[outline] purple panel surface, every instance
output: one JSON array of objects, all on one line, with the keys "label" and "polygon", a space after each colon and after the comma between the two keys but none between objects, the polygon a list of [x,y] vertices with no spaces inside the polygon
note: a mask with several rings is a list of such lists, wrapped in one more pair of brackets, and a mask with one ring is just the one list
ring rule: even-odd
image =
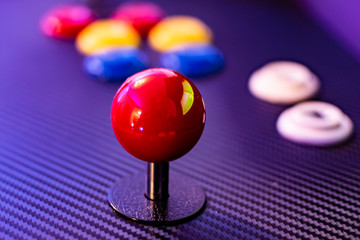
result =
[{"label": "purple panel surface", "polygon": [[[171,14],[183,14],[194,15],[205,21],[214,31],[215,43],[224,53],[227,66],[216,76],[193,80],[203,96],[207,112],[207,121],[204,132],[197,146],[187,155],[171,164],[171,172],[184,174],[198,182],[206,191],[207,205],[202,214],[189,222],[172,226],[155,227],[138,224],[122,218],[115,213],[107,203],[107,192],[117,179],[145,171],[146,163],[133,158],[119,145],[112,131],[110,120],[110,107],[119,83],[101,83],[89,78],[82,70],[83,57],[76,52],[73,43],[46,38],[38,31],[38,22],[42,14],[55,5],[66,2],[59,0],[1,0],[0,5],[0,208],[0,239],[360,239],[360,233],[360,141],[358,135],[345,144],[331,148],[304,147],[284,140],[277,133],[275,127],[276,117],[287,107],[268,104],[252,97],[247,89],[248,78],[254,70],[271,60],[294,60],[305,64],[318,75],[323,85],[317,99],[335,104],[353,119],[356,131],[360,130],[360,67],[356,60],[294,6],[289,3],[271,4],[267,1],[241,0],[156,1]],[[154,67],[159,66],[159,56],[145,45],[144,50],[151,60]]]}]

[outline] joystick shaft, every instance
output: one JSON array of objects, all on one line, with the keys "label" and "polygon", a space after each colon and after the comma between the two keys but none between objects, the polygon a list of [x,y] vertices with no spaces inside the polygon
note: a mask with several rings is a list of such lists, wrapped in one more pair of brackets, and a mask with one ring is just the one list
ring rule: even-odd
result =
[{"label": "joystick shaft", "polygon": [[166,200],[169,196],[168,192],[169,178],[169,164],[168,162],[162,163],[153,163],[149,162],[147,165],[146,187],[146,189],[145,194],[148,199],[155,201]]}]

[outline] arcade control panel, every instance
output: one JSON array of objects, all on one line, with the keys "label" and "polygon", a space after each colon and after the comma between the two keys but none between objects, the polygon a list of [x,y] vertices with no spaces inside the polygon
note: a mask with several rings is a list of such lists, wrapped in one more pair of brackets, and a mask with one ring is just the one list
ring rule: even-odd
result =
[{"label": "arcade control panel", "polygon": [[[136,31],[136,26],[121,25],[127,37],[114,40],[110,44],[127,44],[127,48],[96,56],[89,53],[110,43],[98,41],[93,45],[73,39],[52,39],[53,28],[39,28],[39,23],[50,10],[62,4],[79,4],[94,11],[95,16],[78,9],[86,21],[74,28],[74,22],[67,22],[70,30],[60,37],[73,38],[99,18],[114,17],[115,9],[124,2],[112,0],[96,1],[33,1],[0,1],[0,23],[3,34],[0,46],[0,216],[0,239],[360,239],[360,172],[358,130],[360,115],[357,105],[360,101],[359,64],[342,45],[333,39],[295,4],[287,1],[270,2],[266,1],[154,1],[164,12],[151,9],[157,24],[170,16],[191,16],[190,33],[183,32],[169,42],[156,45],[161,39],[146,28]],[[285,119],[291,126],[313,128],[310,135],[292,138],[309,130],[297,132],[279,127],[279,116],[297,106],[298,102],[274,103],[256,95],[249,87],[249,81],[255,72],[279,61],[286,64],[274,71],[282,76],[289,63],[299,63],[289,74],[297,73],[294,80],[287,84],[287,89],[301,88],[301,83],[320,81],[313,93],[305,96],[313,102],[321,102],[326,105],[302,105],[300,118],[297,111]],[[349,118],[348,132],[340,131],[342,138],[330,138],[322,133],[343,124]],[[172,48],[183,36],[195,32],[191,48]],[[156,84],[163,88],[141,90],[141,83]],[[115,72],[108,69],[126,66],[130,62],[129,72]],[[116,12],[121,21],[134,9]],[[197,69],[190,68],[198,60],[207,59]],[[136,111],[133,117],[126,108],[131,105]],[[285,87],[276,80],[271,86]],[[157,103],[147,104],[149,99],[159,99]],[[173,28],[164,24],[165,34]],[[194,24],[193,18],[201,20],[199,25]],[[107,23],[98,29],[104,29],[112,25]],[[178,26],[187,21],[177,20]],[[107,67],[99,68],[99,61]],[[182,74],[164,68],[174,69]]]}]

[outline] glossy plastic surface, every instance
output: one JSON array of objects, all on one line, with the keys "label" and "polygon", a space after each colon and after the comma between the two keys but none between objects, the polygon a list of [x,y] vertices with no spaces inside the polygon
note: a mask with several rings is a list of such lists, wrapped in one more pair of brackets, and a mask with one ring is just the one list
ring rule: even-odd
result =
[{"label": "glossy plastic surface", "polygon": [[282,112],[278,118],[276,126],[278,131],[284,138],[294,142],[307,145],[322,146],[330,146],[339,144],[349,139],[352,135],[354,127],[352,120],[337,107],[329,103],[318,101],[305,101],[307,102],[302,102]]},{"label": "glossy plastic surface", "polygon": [[45,14],[40,23],[41,31],[46,35],[57,38],[74,39],[80,31],[97,18],[91,9],[85,6],[72,4],[68,5],[59,6],[51,10]]},{"label": "glossy plastic surface", "polygon": [[90,75],[96,78],[101,81],[107,81],[112,82],[119,81],[123,81],[130,76],[138,72],[146,69],[148,65],[147,57],[144,52],[134,47],[127,47],[123,48],[119,48],[109,49],[105,51],[100,53],[87,56],[84,60],[84,70]]},{"label": "glossy plastic surface", "polygon": [[205,122],[205,107],[201,96],[195,85],[182,75],[178,73],[168,69],[155,68],[146,70],[138,73],[127,79],[119,89],[114,98],[111,110],[111,119],[113,128],[116,136],[121,145],[132,155],[142,160],[149,162],[165,162],[177,159],[192,149],[199,139],[204,128]]},{"label": "glossy plastic surface", "polygon": [[152,27],[156,25],[165,15],[165,12],[157,5],[153,3],[149,2],[129,2],[131,3],[126,3],[118,7],[113,16],[113,18],[123,20],[129,22],[142,36],[146,36]]},{"label": "glossy plastic surface", "polygon": [[175,48],[185,44],[204,43],[211,43],[213,36],[212,32],[208,26],[203,22],[199,19],[194,17],[188,16],[172,16],[165,18],[161,21],[150,31],[149,36],[149,42],[150,46],[156,50],[161,51],[167,51]]},{"label": "glossy plastic surface", "polygon": [[310,98],[316,95],[320,88],[321,83],[316,75],[307,67],[303,64],[291,61],[274,61],[264,65],[264,66],[254,72],[249,79],[248,86],[251,93],[256,97],[262,100],[275,104],[293,104]]},{"label": "glossy plastic surface", "polygon": [[219,72],[223,68],[224,64],[224,58],[222,53],[219,49],[212,45],[208,44],[189,44],[191,45],[186,45],[178,49],[172,51],[166,52],[161,55],[160,60],[162,67],[168,68],[176,71],[188,77],[204,77]]},{"label": "glossy plastic surface", "polygon": [[140,43],[141,40],[139,35],[135,29],[131,25],[126,22],[119,20],[99,20],[94,22],[87,26],[84,30],[80,32],[76,40],[76,46],[79,52],[86,54],[91,54],[99,52],[108,49],[118,47],[124,47],[128,46],[137,47]]}]

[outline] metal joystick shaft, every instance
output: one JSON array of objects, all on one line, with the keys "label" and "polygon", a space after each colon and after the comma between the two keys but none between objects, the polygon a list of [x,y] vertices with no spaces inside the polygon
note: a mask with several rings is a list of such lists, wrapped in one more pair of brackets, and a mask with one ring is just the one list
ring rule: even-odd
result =
[{"label": "metal joystick shaft", "polygon": [[165,163],[148,163],[147,166],[146,185],[145,194],[148,199],[155,201],[163,201],[168,199],[169,195],[168,189],[169,185],[169,163],[167,162]]},{"label": "metal joystick shaft", "polygon": [[144,186],[144,174],[139,174],[119,180],[110,190],[108,197],[109,202],[112,208],[119,214],[132,220],[154,225],[161,224],[170,224],[176,222],[183,221],[196,215],[205,205],[206,197],[203,189],[190,178],[177,174],[172,174],[169,179],[169,163],[148,163],[146,181]]},{"label": "metal joystick shaft", "polygon": [[129,219],[147,224],[160,225],[165,225],[187,220],[199,213],[205,205],[206,199],[203,189],[190,178],[179,174],[169,174],[169,162],[173,161],[190,151],[200,138],[205,125],[205,109],[203,100],[195,85],[179,73],[166,69],[157,68],[146,70],[129,77],[119,89],[114,98],[111,110],[111,120],[115,135],[122,146],[135,157],[147,162],[146,178],[144,173],[120,179],[110,190],[108,196],[109,203],[116,212]]}]

